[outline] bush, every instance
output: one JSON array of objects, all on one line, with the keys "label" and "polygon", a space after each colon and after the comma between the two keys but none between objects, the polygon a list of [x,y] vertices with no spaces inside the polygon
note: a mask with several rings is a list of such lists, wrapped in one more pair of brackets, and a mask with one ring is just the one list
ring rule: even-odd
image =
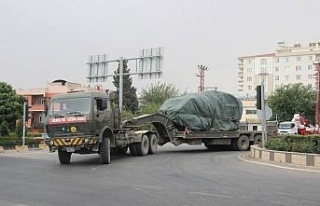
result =
[{"label": "bush", "polygon": [[[0,140],[0,146],[3,146],[5,148],[14,148],[15,145],[21,145],[23,144],[22,139],[21,137],[1,137]],[[36,147],[40,144],[41,140],[41,139],[26,138],[25,141],[25,145],[28,145],[30,147]]]},{"label": "bush", "polygon": [[273,138],[269,139],[268,140],[265,145],[266,148],[271,150],[286,151],[294,152],[307,153],[316,153],[320,154],[320,136],[318,135],[303,135],[305,136],[299,135],[286,135],[277,138]]}]

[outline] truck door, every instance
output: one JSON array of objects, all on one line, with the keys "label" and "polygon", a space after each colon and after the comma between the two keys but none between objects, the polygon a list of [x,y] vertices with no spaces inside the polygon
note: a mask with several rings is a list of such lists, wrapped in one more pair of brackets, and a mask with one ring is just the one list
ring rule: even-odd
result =
[{"label": "truck door", "polygon": [[113,128],[113,114],[112,112],[110,103],[108,99],[106,98],[96,98],[95,101],[95,109],[94,107],[95,113],[95,126],[96,134],[99,134],[102,128],[106,126],[108,126],[111,128]]}]

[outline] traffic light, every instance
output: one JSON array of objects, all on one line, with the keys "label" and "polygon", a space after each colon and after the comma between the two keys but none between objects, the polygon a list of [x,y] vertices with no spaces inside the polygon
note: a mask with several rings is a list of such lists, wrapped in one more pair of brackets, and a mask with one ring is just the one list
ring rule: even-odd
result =
[{"label": "traffic light", "polygon": [[32,107],[27,104],[24,104],[25,108],[24,109],[24,117],[26,119],[24,119],[26,123],[30,117],[29,111],[29,107],[30,108]]},{"label": "traffic light", "polygon": [[256,88],[256,108],[260,110],[262,109],[261,100],[261,85],[258,85]]}]

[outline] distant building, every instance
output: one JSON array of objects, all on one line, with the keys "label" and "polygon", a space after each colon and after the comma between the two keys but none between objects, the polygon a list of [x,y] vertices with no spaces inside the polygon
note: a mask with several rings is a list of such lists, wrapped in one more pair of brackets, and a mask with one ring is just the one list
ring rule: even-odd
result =
[{"label": "distant building", "polygon": [[303,83],[305,85],[310,85],[315,88],[316,82],[315,75],[316,73],[314,63],[315,61],[320,59],[320,42],[311,42],[306,46],[302,46],[299,42],[291,46],[287,46],[284,42],[278,42],[278,48],[274,53],[262,54],[238,57],[239,62],[238,69],[238,98],[254,98],[256,94],[256,86],[264,82],[265,88],[265,95],[267,96],[271,94],[275,89],[283,84]]},{"label": "distant building", "polygon": [[44,88],[20,89],[16,90],[17,95],[23,96],[26,98],[28,106],[30,106],[29,111],[29,119],[26,125],[29,133],[43,133],[44,131],[43,119],[43,115],[45,111],[45,105],[48,100],[53,96],[57,94],[65,93],[70,92],[79,91],[102,90],[101,86],[93,88],[89,86],[85,86],[81,84],[68,82],[64,80],[56,80],[51,83],[48,83],[46,87]]}]

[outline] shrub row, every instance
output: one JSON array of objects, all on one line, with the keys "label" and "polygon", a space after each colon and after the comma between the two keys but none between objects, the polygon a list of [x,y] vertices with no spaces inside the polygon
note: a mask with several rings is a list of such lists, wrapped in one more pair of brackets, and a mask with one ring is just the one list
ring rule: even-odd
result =
[{"label": "shrub row", "polygon": [[[23,145],[22,138],[12,137],[1,137],[0,140],[0,146],[3,146],[5,148],[14,148],[15,145]],[[41,143],[41,139],[26,138],[25,141],[25,145],[28,145],[30,147],[39,147],[37,146]]]},{"label": "shrub row", "polygon": [[268,139],[265,145],[266,148],[272,150],[285,151],[294,152],[307,153],[311,153],[320,154],[320,135],[286,135],[280,137]]}]

